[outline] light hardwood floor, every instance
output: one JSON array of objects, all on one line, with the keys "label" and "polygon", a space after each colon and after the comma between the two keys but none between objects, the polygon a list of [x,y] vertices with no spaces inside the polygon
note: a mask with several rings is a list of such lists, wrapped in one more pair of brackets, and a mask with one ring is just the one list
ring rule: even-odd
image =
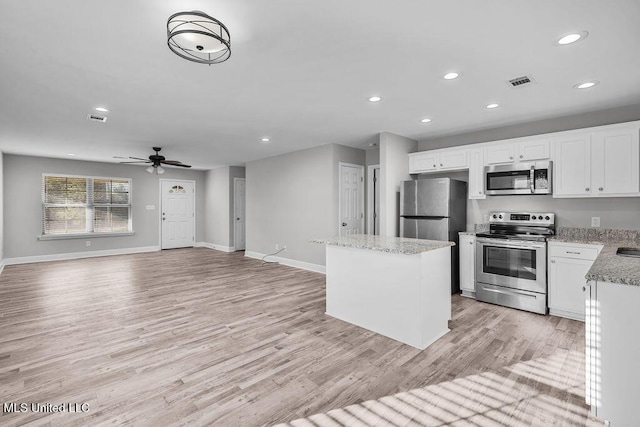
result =
[{"label": "light hardwood floor", "polygon": [[324,315],[324,275],[277,265],[264,265],[259,261],[203,248],[6,267],[0,279],[0,403],[89,403],[88,413],[7,413],[0,416],[0,425],[196,425],[253,426],[286,423],[297,426],[374,425],[595,425],[584,404],[584,325],[578,322],[506,309],[454,296],[452,331],[423,352]]}]

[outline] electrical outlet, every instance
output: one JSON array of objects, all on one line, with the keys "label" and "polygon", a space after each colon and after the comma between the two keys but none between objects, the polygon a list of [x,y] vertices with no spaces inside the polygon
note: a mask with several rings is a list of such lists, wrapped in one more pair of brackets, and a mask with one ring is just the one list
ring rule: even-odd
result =
[{"label": "electrical outlet", "polygon": [[489,222],[489,217],[490,219],[489,215],[484,215],[484,218],[483,216],[484,221],[482,222],[487,223]]},{"label": "electrical outlet", "polygon": [[86,241],[86,247],[90,247],[91,245],[91,241]]},{"label": "electrical outlet", "polygon": [[275,250],[279,250],[279,244],[276,243],[275,246]]},{"label": "electrical outlet", "polygon": [[600,227],[600,217],[592,217],[591,220],[591,226],[594,227]]},{"label": "electrical outlet", "polygon": [[283,251],[287,252],[285,251],[287,251],[287,247],[285,244],[283,247]]}]

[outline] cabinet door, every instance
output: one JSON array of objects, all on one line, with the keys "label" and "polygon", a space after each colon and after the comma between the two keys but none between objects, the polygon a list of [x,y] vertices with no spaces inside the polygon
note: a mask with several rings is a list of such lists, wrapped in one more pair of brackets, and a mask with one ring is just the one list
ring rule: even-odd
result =
[{"label": "cabinet door", "polygon": [[485,188],[484,161],[484,149],[480,148],[478,149],[472,149],[468,151],[469,167],[469,175],[468,190],[470,199],[486,199]]},{"label": "cabinet door", "polygon": [[463,169],[467,168],[468,164],[467,159],[467,150],[447,150],[439,153],[439,168],[452,170],[453,169]]},{"label": "cabinet door", "polygon": [[575,134],[577,135],[566,136],[554,139],[553,144],[555,148],[554,167],[554,190],[553,197],[590,197],[592,188],[590,184],[591,174],[591,154],[590,150],[591,138],[591,134]]},{"label": "cabinet door", "polygon": [[540,138],[538,139],[534,139],[521,142],[517,144],[518,158],[519,161],[525,161],[546,160],[550,158],[550,142],[549,138]]},{"label": "cabinet door", "polygon": [[418,173],[437,170],[438,158],[436,153],[425,152],[423,153],[419,153],[409,156],[409,165],[410,173]]},{"label": "cabinet door", "polygon": [[460,284],[460,288],[465,296],[473,296],[475,293],[475,236],[469,235],[460,235],[459,243]]},{"label": "cabinet door", "polygon": [[486,156],[487,164],[513,163],[515,158],[515,144],[511,143],[512,144],[504,144],[492,146],[486,148]]},{"label": "cabinet door", "polygon": [[592,145],[592,173],[593,195],[620,195],[640,193],[640,165],[639,134],[637,129],[628,129],[612,130],[593,134]]},{"label": "cabinet door", "polygon": [[587,260],[555,257],[551,257],[549,260],[548,281],[548,293],[550,314],[559,315],[570,318],[580,320],[585,320],[585,305],[583,288],[586,284],[585,276],[593,264],[594,260]]}]

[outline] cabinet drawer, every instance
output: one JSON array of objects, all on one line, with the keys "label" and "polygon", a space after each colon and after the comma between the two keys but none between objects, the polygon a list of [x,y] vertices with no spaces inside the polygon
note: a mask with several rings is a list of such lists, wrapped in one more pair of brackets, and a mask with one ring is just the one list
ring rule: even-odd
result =
[{"label": "cabinet drawer", "polygon": [[595,260],[597,257],[600,249],[596,246],[591,245],[571,246],[549,244],[549,257],[558,257],[579,259],[586,260]]}]

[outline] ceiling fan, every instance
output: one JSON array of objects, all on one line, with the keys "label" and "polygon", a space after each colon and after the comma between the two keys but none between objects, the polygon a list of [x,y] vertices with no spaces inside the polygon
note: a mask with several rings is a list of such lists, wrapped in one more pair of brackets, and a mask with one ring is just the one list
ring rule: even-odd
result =
[{"label": "ceiling fan", "polygon": [[159,154],[162,148],[158,147],[153,147],[155,154],[150,155],[147,159],[149,160],[135,157],[127,157],[135,161],[124,161],[119,163],[130,164],[140,163],[152,165],[147,168],[147,171],[151,173],[156,172],[156,174],[161,174],[165,172],[161,165],[176,166],[178,167],[191,168],[191,166],[175,160],[168,160],[163,156]]}]

